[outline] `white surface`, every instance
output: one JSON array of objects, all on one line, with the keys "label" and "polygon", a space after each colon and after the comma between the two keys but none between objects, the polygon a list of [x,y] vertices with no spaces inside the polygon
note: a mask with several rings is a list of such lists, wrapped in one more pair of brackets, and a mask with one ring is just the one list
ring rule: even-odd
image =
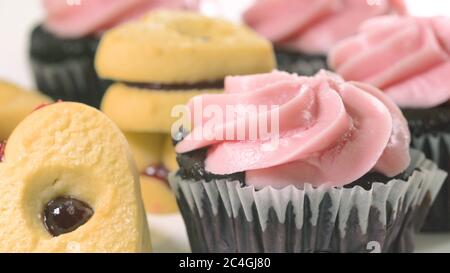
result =
[{"label": "white surface", "polygon": [[151,234],[153,250],[157,253],[165,253],[169,252],[174,253],[181,253],[190,252],[190,248],[188,239],[184,223],[182,218],[180,214],[173,214],[171,215],[147,215]]},{"label": "white surface", "polygon": [[[163,253],[168,252],[183,253],[190,252],[189,242],[181,215],[177,214],[176,214],[166,216],[148,215],[149,226],[151,231],[153,248],[156,253]],[[419,234],[416,243],[416,253],[435,253],[450,252],[450,233],[443,233],[439,234]]]},{"label": "white surface", "polygon": [[[27,56],[28,39],[31,28],[41,20],[43,14],[39,0],[0,0],[0,38],[2,42],[0,46],[0,79],[5,79],[19,84],[25,87],[33,87],[33,82],[31,78]],[[149,221],[152,234],[153,247],[156,252],[186,252],[190,250],[184,225],[180,215],[160,216],[149,216]],[[410,11],[414,14],[423,16],[438,15],[450,15],[450,1],[446,0],[407,0],[410,5]],[[450,234],[439,234],[435,235],[420,235],[417,241],[417,252],[450,252]],[[238,13],[251,3],[254,0],[205,0],[212,3],[215,2],[222,6],[225,10],[223,16],[238,21],[239,17]],[[203,6],[204,11],[211,15],[218,14],[220,10],[213,4],[208,3]]]}]

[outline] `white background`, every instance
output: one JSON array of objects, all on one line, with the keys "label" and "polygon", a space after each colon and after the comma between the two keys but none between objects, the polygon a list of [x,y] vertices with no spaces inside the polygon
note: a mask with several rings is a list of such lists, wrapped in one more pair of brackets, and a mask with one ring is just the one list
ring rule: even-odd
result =
[{"label": "white background", "polygon": [[[42,20],[43,16],[43,11],[39,0],[0,0],[0,78],[6,79],[20,84],[26,87],[33,87],[33,81],[31,80],[27,55],[28,39],[31,28]],[[220,15],[238,21],[241,11],[247,7],[253,0],[204,0],[202,7],[205,13],[212,15]],[[411,13],[424,16],[431,15],[450,15],[450,0],[407,0]]]},{"label": "white background", "polygon": [[[43,17],[43,12],[39,0],[0,0],[0,79],[8,80],[30,88],[34,86],[30,73],[27,54],[29,33],[33,26],[39,23]],[[186,252],[189,248],[182,220],[178,214],[171,216],[150,216],[153,245],[156,251]],[[239,14],[254,0],[204,0],[202,7],[203,11],[210,15],[219,15],[239,22]],[[407,0],[410,12],[415,15],[425,16],[440,15],[450,15],[450,0]],[[450,234],[437,234],[435,235],[421,235],[418,239],[418,252],[450,252]]]}]

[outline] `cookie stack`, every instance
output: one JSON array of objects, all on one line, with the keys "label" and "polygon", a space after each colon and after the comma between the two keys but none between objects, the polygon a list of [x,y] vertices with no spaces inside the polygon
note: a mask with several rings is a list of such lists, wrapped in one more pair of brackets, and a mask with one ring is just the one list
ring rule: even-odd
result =
[{"label": "cookie stack", "polygon": [[0,80],[0,117],[2,121],[0,128],[0,142],[7,140],[9,136],[17,125],[29,114],[40,105],[50,103],[51,99],[37,92],[32,92],[21,88],[13,84]]},{"label": "cookie stack", "polygon": [[[105,33],[100,43],[96,58],[96,70],[101,78],[114,81],[113,85],[107,90],[102,102],[101,109],[124,131],[133,150],[137,163],[142,174],[141,181],[147,212],[170,212],[176,209],[175,200],[170,193],[166,177],[167,170],[176,170],[175,155],[172,148],[170,132],[172,125],[177,118],[171,115],[173,108],[178,105],[183,105],[193,96],[205,93],[219,93],[223,91],[225,77],[229,75],[242,75],[269,72],[275,68],[275,60],[271,44],[247,28],[219,19],[214,19],[190,12],[160,11],[151,14],[138,21],[125,24]],[[152,190],[144,190],[152,185]]]}]

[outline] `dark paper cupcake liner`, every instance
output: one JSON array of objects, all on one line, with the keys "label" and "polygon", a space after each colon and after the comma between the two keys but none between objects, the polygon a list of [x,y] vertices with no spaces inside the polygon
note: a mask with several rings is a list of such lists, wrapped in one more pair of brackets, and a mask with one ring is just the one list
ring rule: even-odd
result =
[{"label": "dark paper cupcake liner", "polygon": [[[438,169],[435,164],[425,158],[423,154],[413,151],[410,170],[412,174],[407,181],[394,179],[386,183],[373,183],[372,190],[365,190],[358,186],[351,188],[329,188],[324,187],[314,188],[307,183],[303,190],[292,186],[279,190],[270,187],[266,187],[258,191],[251,187],[242,187],[238,181],[214,180],[210,182],[189,180],[185,180],[174,174],[170,177],[171,185],[177,196],[181,212],[186,223],[192,251],[196,253],[229,253],[342,252],[412,252],[414,248],[413,239],[422,217],[435,197],[447,174]],[[426,198],[431,199],[427,207]]]},{"label": "dark paper cupcake liner", "polygon": [[327,59],[325,55],[314,55],[303,53],[294,52],[281,49],[276,49],[275,53],[279,70],[286,71],[292,73],[296,73],[300,75],[312,76],[322,69],[328,69],[327,63]]},{"label": "dark paper cupcake liner", "polygon": [[55,100],[72,101],[81,102],[98,108],[99,107],[104,94],[110,84],[109,82],[98,79],[93,67],[92,60],[88,58],[81,58],[76,60],[55,64],[48,64],[36,61],[31,62],[38,89],[43,93],[51,97]]},{"label": "dark paper cupcake liner", "polygon": [[54,100],[73,101],[81,102],[98,108],[106,90],[111,83],[105,80],[99,79],[94,67],[95,52],[99,42],[97,38],[67,39],[61,39],[44,30],[42,26],[38,26],[34,30],[32,34],[30,51],[31,65],[38,89],[43,93],[53,98]]},{"label": "dark paper cupcake liner", "polygon": [[[412,147],[420,150],[424,153],[426,157],[432,160],[442,169],[448,172],[450,169],[450,133],[442,132],[436,132],[432,133],[424,133],[418,136],[412,136]],[[448,176],[430,209],[422,230],[428,232],[437,232],[450,231],[450,181]]]}]

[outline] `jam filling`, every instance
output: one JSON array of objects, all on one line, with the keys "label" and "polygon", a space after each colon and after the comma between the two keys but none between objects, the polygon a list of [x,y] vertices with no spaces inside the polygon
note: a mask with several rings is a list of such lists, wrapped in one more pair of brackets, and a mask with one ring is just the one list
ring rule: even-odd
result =
[{"label": "jam filling", "polygon": [[63,102],[64,101],[60,99],[56,101],[51,103],[43,103],[37,106],[33,111],[33,112],[41,109],[54,104]]},{"label": "jam filling", "polygon": [[6,145],[6,141],[0,141],[0,162],[3,162],[5,149]]},{"label": "jam filling", "polygon": [[168,177],[168,176],[170,172],[164,165],[160,164],[155,164],[146,168],[144,172],[143,171],[143,175],[150,177],[155,178],[159,180],[168,186],[169,186]]},{"label": "jam filling", "polygon": [[50,201],[46,204],[42,213],[42,217],[43,223],[46,229],[52,236],[56,237],[73,231],[88,222],[94,213],[93,209],[86,203],[75,198],[66,196],[58,197]]},{"label": "jam filling", "polygon": [[128,86],[133,88],[146,89],[166,91],[181,91],[192,90],[215,89],[224,89],[224,83],[223,79],[218,81],[208,81],[193,83],[174,84],[152,83],[140,83],[124,82],[124,84]]}]

